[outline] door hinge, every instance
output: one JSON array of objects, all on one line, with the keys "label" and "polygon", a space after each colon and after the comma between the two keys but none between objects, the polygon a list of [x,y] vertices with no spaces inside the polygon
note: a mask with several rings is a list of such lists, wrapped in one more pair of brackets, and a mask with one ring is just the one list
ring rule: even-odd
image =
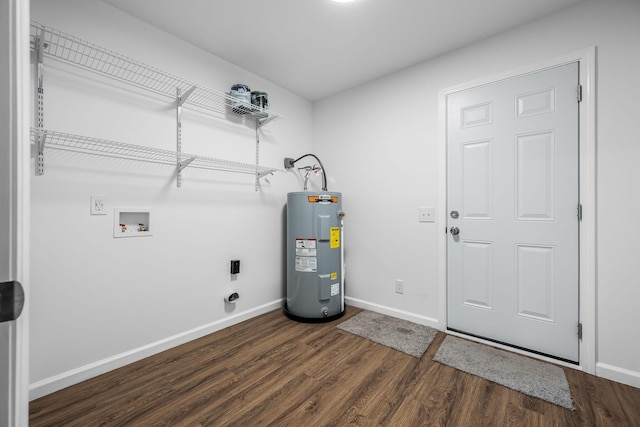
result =
[{"label": "door hinge", "polygon": [[583,218],[583,209],[582,204],[579,204],[577,209],[578,213],[577,212],[578,220],[581,222]]},{"label": "door hinge", "polygon": [[579,84],[577,87],[577,100],[578,102],[582,102],[582,85]]},{"label": "door hinge", "polygon": [[578,339],[580,339],[581,341],[583,334],[583,330],[582,323],[579,322],[577,325],[577,331]]}]

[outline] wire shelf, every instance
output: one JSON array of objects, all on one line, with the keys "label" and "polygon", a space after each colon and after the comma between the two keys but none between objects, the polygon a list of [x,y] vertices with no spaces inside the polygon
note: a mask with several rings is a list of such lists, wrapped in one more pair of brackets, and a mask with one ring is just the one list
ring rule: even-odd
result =
[{"label": "wire shelf", "polygon": [[219,159],[203,156],[131,144],[48,130],[31,128],[31,138],[33,142],[45,148],[101,156],[179,166],[180,170],[185,167],[249,174],[261,177],[280,170],[278,169],[252,164]]},{"label": "wire shelf", "polygon": [[52,28],[32,21],[30,33],[32,47],[42,42],[42,54],[47,57],[165,96],[175,99],[177,88],[184,92],[194,89],[185,103],[205,109],[212,112],[223,113],[234,103],[234,112],[241,111],[250,114],[263,125],[281,117],[278,113],[245,102],[241,103],[242,108],[237,108],[239,101],[228,94],[204,87],[128,57]]}]

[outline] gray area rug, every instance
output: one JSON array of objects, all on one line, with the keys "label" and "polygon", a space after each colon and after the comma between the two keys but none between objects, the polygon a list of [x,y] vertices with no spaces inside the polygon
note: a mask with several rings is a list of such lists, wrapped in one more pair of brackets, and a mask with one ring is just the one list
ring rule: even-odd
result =
[{"label": "gray area rug", "polygon": [[432,341],[438,331],[427,326],[365,310],[361,312],[349,319],[337,325],[336,327],[343,330],[405,353],[415,357],[420,358]]},{"label": "gray area rug", "polygon": [[560,367],[509,352],[451,336],[446,336],[433,359],[438,362],[448,365],[465,372],[481,377],[531,396],[542,399],[568,409],[574,409],[571,393],[564,372]]}]

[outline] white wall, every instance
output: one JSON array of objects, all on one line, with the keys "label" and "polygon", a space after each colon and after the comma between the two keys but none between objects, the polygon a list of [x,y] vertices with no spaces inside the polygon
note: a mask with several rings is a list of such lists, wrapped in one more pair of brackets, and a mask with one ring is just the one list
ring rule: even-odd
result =
[{"label": "white wall", "polygon": [[[36,397],[189,339],[280,306],[284,295],[283,220],[287,192],[302,189],[299,177],[293,173],[278,173],[261,182],[261,190],[255,193],[253,176],[187,169],[183,175],[182,188],[177,189],[173,167],[51,151],[45,155],[45,176],[32,178],[32,247],[31,396]],[[261,164],[282,168],[283,157],[295,157],[311,150],[312,112],[311,103],[263,79],[155,29],[99,1],[73,0],[32,0],[32,19],[218,91],[227,91],[237,81],[269,93],[271,107],[286,118],[269,124],[261,133]],[[45,58],[45,128],[175,151],[175,102],[113,83]],[[255,161],[255,132],[252,126],[230,117],[211,116],[185,107],[183,115],[183,152],[251,163]],[[113,239],[113,209],[119,207],[152,207],[152,237]],[[106,196],[107,216],[89,216],[89,203],[92,193]],[[224,292],[233,287],[241,294],[236,306],[223,302]],[[231,259],[241,259],[241,272],[234,281],[228,272]]]},{"label": "white wall", "polygon": [[[444,231],[445,223],[442,217],[435,224],[417,223],[418,206],[437,206],[439,184],[437,180],[438,93],[442,89],[525,66],[591,46],[597,46],[597,317],[597,371],[599,375],[640,386],[640,313],[637,309],[640,293],[636,241],[640,235],[640,224],[632,215],[640,209],[640,201],[634,197],[640,146],[636,125],[640,88],[635,83],[640,65],[640,2],[624,0],[600,1],[594,0],[582,4],[335,96],[317,102],[314,106],[314,148],[334,177],[333,189],[344,193],[344,209],[347,214],[347,295],[352,303],[370,307],[437,326],[444,322],[438,306],[437,266],[439,254],[436,247],[436,235]],[[394,294],[394,279],[405,279],[405,295]]]},{"label": "white wall", "polygon": [[[417,223],[418,206],[438,207],[438,93],[441,89],[594,45],[598,45],[598,374],[640,385],[640,341],[636,327],[640,321],[634,302],[640,298],[633,241],[640,235],[640,225],[621,214],[638,211],[640,202],[631,196],[640,146],[633,124],[634,103],[640,93],[634,79],[640,66],[640,4],[633,0],[591,1],[333,97],[312,104],[275,85],[167,35],[95,0],[32,0],[33,19],[223,92],[238,81],[269,92],[272,108],[287,118],[268,125],[262,137],[261,163],[281,167],[282,158],[315,151],[328,169],[330,190],[343,191],[346,216],[347,293],[350,302],[437,326],[444,320],[439,312],[437,235],[445,230],[441,217],[435,224]],[[177,190],[171,168],[61,153],[46,154],[45,176],[32,178],[31,382],[32,398],[279,305],[284,294],[283,211],[287,192],[301,189],[301,181],[292,173],[275,174],[254,193],[252,177],[189,170]],[[170,102],[100,81],[79,71],[48,61],[45,73],[45,128],[174,150],[174,112]],[[183,151],[252,162],[254,145],[252,129],[233,120],[184,111]],[[89,216],[89,195],[105,194],[109,212],[115,207],[153,207],[154,237],[133,239],[112,239],[113,216]],[[242,295],[233,311],[222,302],[223,292],[233,285]],[[234,282],[228,274],[229,259],[242,259],[242,272]],[[394,279],[405,280],[405,295],[394,294]],[[620,225],[628,228],[625,235],[619,233]]]}]

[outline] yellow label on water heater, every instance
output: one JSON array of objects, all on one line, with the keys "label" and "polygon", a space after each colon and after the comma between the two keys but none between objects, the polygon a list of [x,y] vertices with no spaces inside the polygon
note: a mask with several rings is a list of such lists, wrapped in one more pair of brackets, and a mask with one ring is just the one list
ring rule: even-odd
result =
[{"label": "yellow label on water heater", "polygon": [[340,246],[340,227],[331,227],[330,230],[330,248],[332,249],[341,247]]}]

